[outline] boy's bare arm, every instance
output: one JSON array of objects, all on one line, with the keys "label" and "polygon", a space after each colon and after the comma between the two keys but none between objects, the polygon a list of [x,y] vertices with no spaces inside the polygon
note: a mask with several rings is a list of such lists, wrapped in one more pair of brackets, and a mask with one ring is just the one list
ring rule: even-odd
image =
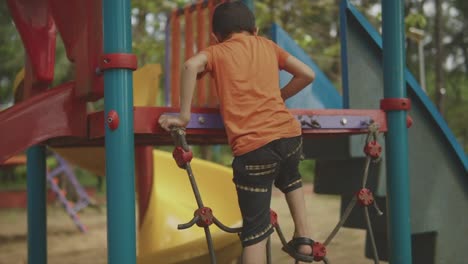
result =
[{"label": "boy's bare arm", "polygon": [[182,118],[189,120],[191,111],[190,111],[194,90],[196,86],[196,81],[198,73],[204,72],[207,62],[207,58],[205,54],[199,53],[188,60],[184,63],[182,72],[181,89],[181,94],[180,101],[181,107],[180,114]]},{"label": "boy's bare arm", "polygon": [[188,123],[190,119],[191,111],[191,104],[196,84],[197,74],[203,72],[205,69],[208,59],[206,55],[202,53],[199,53],[188,60],[184,63],[182,73],[181,87],[180,98],[180,112],[179,116],[175,116],[163,115],[159,118],[159,123],[161,127],[167,130],[174,126],[178,126],[185,127]]},{"label": "boy's bare arm", "polygon": [[288,84],[281,89],[281,95],[284,101],[285,100],[291,97],[300,91],[304,88],[309,84],[315,80],[315,72],[305,64],[293,56],[289,56],[287,59],[283,69],[293,75],[293,77]]}]

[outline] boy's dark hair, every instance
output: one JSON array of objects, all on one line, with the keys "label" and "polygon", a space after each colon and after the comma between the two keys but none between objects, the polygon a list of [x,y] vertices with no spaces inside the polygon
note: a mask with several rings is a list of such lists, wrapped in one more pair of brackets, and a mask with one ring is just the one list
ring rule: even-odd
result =
[{"label": "boy's dark hair", "polygon": [[254,34],[256,29],[255,24],[255,17],[251,10],[245,5],[239,1],[235,1],[231,2],[226,2],[221,4],[217,6],[214,12],[212,22],[213,33],[221,37],[221,41],[226,39],[233,33],[238,33],[244,31]]}]

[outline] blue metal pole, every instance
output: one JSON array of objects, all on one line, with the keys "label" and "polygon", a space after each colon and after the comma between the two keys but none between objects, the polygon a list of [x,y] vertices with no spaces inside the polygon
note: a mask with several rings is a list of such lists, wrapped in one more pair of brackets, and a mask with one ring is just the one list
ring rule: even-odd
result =
[{"label": "blue metal pole", "polygon": [[248,6],[250,10],[252,10],[253,13],[254,11],[254,4],[253,0],[242,0],[243,3]]},{"label": "blue metal pole", "polygon": [[47,230],[46,207],[46,163],[45,146],[32,146],[27,151],[27,200],[28,212],[27,216],[28,232],[28,264],[47,264]]},{"label": "blue metal pole", "polygon": [[[408,136],[406,124],[406,120],[407,112],[403,110],[389,111],[387,115],[388,127],[388,132],[386,137],[387,179],[387,185],[389,224],[389,255],[391,264],[412,264],[411,239],[410,210],[410,191],[408,169]],[[384,74],[384,98],[406,98],[406,84],[404,76],[405,64],[404,25],[404,0],[383,0],[382,6],[383,16],[383,52]]]},{"label": "blue metal pole", "polygon": [[[105,140],[106,162],[107,203],[108,259],[108,264],[136,264],[135,212],[134,151],[133,106],[132,71],[128,69],[109,69],[104,72],[105,116],[111,111],[116,111],[119,119],[119,124],[115,131],[106,126]],[[103,31],[104,53],[131,53],[132,46],[130,0],[103,0]]]}]

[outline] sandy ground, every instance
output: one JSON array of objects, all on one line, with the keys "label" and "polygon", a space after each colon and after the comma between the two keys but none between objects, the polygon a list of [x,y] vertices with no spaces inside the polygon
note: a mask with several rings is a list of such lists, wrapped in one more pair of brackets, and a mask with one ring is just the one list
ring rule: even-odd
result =
[{"label": "sandy ground", "polygon": [[[79,233],[71,220],[59,206],[49,206],[48,211],[48,264],[81,264],[85,263],[102,264],[107,263],[106,253],[106,213],[104,208],[100,211],[93,209],[87,209],[79,215],[89,229],[88,235]],[[0,210],[0,264],[27,264],[26,225],[27,227],[26,211],[21,209],[15,210]],[[312,230],[315,240],[324,241],[339,219],[339,198],[335,196],[314,195],[311,191],[311,186],[307,186],[306,199],[309,218],[312,224]],[[365,231],[343,228],[327,249],[330,261],[334,264],[370,264],[374,261],[364,258]],[[283,232],[289,238],[293,230],[293,226],[286,203],[281,194],[275,193],[272,202],[272,207],[278,214]],[[288,263],[294,263],[291,258],[280,250],[281,246],[278,237],[274,234],[272,246],[273,263],[277,264]]]}]

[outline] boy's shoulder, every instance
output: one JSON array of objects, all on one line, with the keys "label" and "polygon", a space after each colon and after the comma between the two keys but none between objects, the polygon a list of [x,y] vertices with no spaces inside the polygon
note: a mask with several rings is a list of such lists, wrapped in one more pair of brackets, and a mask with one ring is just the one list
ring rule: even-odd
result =
[{"label": "boy's shoulder", "polygon": [[[237,34],[228,40],[224,41],[220,43],[213,44],[201,51],[203,53],[208,57],[208,61],[211,62],[214,60],[225,58],[223,57],[232,58],[233,54],[239,54],[239,56],[246,54],[240,50],[248,49],[252,48],[252,52],[259,52],[260,50],[265,51],[269,53],[277,55],[279,48],[276,43],[269,39],[265,37],[261,36],[248,36]],[[265,54],[264,52],[261,54]]]},{"label": "boy's shoulder", "polygon": [[221,49],[235,45],[237,45],[240,43],[253,43],[257,42],[264,43],[275,46],[276,44],[271,40],[265,37],[261,36],[248,36],[236,35],[230,39],[223,42],[210,45],[207,49],[212,51],[217,49]]}]

